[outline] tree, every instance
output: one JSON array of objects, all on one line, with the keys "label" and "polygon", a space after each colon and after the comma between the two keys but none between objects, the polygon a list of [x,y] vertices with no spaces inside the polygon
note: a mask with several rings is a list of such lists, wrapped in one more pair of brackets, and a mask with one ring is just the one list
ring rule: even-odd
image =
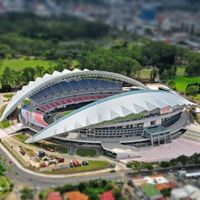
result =
[{"label": "tree", "polygon": [[12,88],[11,87],[8,83],[7,85],[2,85],[1,91],[2,90],[3,92],[7,92],[11,91]]},{"label": "tree", "polygon": [[76,187],[70,184],[65,184],[64,186],[58,187],[57,186],[56,191],[60,192],[62,194],[66,192],[72,191],[76,189]]},{"label": "tree", "polygon": [[197,85],[191,85],[186,88],[186,93],[187,95],[196,96],[199,92],[199,86]]},{"label": "tree", "polygon": [[119,200],[123,199],[122,196],[121,190],[117,188],[115,188],[112,192],[115,199],[115,200]]},{"label": "tree", "polygon": [[200,154],[197,153],[193,154],[190,158],[191,162],[195,164],[195,165],[199,165],[200,163]]},{"label": "tree", "polygon": [[29,188],[25,187],[27,188],[25,188],[20,191],[21,195],[21,197],[20,195],[21,200],[33,200],[34,196],[33,194],[33,190]]},{"label": "tree", "polygon": [[149,170],[153,170],[153,165],[150,163],[146,163],[145,166],[146,169]]},{"label": "tree", "polygon": [[174,46],[165,44],[161,42],[149,42],[143,47],[142,52],[142,61],[141,59],[142,64],[147,66],[150,65],[156,66],[162,71],[167,68],[171,68],[169,67],[175,64],[176,56],[176,47]]},{"label": "tree", "polygon": [[4,175],[4,174],[6,170],[2,163],[0,163],[0,176]]},{"label": "tree", "polygon": [[155,67],[154,67],[151,72],[150,78],[152,82],[153,81],[154,81],[158,74],[158,69]]},{"label": "tree", "polygon": [[162,161],[160,164],[161,169],[162,168],[166,168],[170,167],[170,163],[165,161]]},{"label": "tree", "polygon": [[171,189],[170,188],[166,188],[162,190],[161,189],[161,193],[162,193],[164,197],[170,197],[171,193]]},{"label": "tree", "polygon": [[0,47],[0,59],[4,59],[5,58],[12,53],[12,52],[9,46],[4,44],[1,44]]},{"label": "tree", "polygon": [[180,162],[184,167],[188,162],[188,157],[184,155],[182,155],[180,156],[176,159],[179,163]]},{"label": "tree", "polygon": [[43,77],[44,73],[45,75],[45,70],[43,66],[37,66],[35,69],[35,76],[38,77]]},{"label": "tree", "polygon": [[176,69],[177,71],[176,67],[170,67],[169,69],[165,68],[167,69],[160,68],[159,70],[159,74],[162,79],[174,78],[176,75]]},{"label": "tree", "polygon": [[85,183],[83,182],[81,182],[78,186],[78,188],[80,192],[84,192],[86,188],[87,188]]},{"label": "tree", "polygon": [[171,167],[172,166],[176,166],[177,164],[177,160],[175,159],[171,159],[170,162]]},{"label": "tree", "polygon": [[176,85],[175,81],[172,80],[168,82],[169,87],[174,90],[176,90]]},{"label": "tree", "polygon": [[15,77],[16,73],[9,67],[6,67],[4,71],[1,79],[1,83],[2,87],[8,85],[12,86],[11,87],[15,85],[16,78]]},{"label": "tree", "polygon": [[27,67],[23,69],[22,72],[21,77],[24,84],[28,84],[30,81],[34,81],[35,79],[35,77],[36,73],[35,68],[29,67]]},{"label": "tree", "polygon": [[200,74],[200,58],[199,54],[196,55],[191,58],[191,60],[190,64],[186,66],[186,70],[185,71],[186,75],[191,76],[199,76]]},{"label": "tree", "polygon": [[135,161],[133,163],[132,161],[132,166],[133,170],[137,170],[138,172],[138,173],[143,169],[144,163],[143,162]]},{"label": "tree", "polygon": [[124,65],[126,66],[124,66],[126,69],[126,75],[129,76],[137,74],[137,78],[139,75],[139,71],[141,70],[141,66],[139,62],[136,60],[129,58],[124,58]]}]

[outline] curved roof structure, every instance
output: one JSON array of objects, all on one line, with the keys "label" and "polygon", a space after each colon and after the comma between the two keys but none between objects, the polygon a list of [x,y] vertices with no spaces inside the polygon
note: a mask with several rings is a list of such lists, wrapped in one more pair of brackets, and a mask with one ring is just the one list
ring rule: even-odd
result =
[{"label": "curved roof structure", "polygon": [[130,114],[136,114],[140,113],[144,111],[151,111],[157,108],[163,108],[167,106],[172,106],[172,107],[177,105],[181,106],[186,105],[192,105],[192,103],[177,94],[161,91],[143,90],[127,92],[105,98],[89,104],[73,112],[68,115],[61,118],[53,123],[31,138],[27,140],[27,143],[30,143],[38,141],[42,139],[50,138],[63,133],[86,127],[105,121],[114,119],[118,117],[122,117],[126,116]]},{"label": "curved roof structure", "polygon": [[21,90],[16,93],[8,104],[2,115],[1,120],[0,118],[1,121],[6,119],[17,107],[19,103],[23,102],[26,98],[43,89],[49,84],[56,82],[63,78],[82,77],[99,77],[110,78],[128,83],[133,85],[137,85],[139,87],[143,88],[147,88],[144,84],[140,83],[140,82],[126,76],[110,72],[100,71],[90,71],[86,69],[84,70],[75,69],[72,71],[66,69],[62,72],[55,71],[52,75],[48,74],[45,74],[43,78],[39,77],[35,81],[31,81],[28,85],[23,87],[22,90]]}]

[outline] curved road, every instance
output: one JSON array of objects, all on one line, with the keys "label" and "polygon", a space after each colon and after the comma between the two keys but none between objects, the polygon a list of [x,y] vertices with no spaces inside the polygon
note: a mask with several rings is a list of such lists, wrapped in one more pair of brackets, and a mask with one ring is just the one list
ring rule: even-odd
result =
[{"label": "curved road", "polygon": [[[61,176],[60,175],[56,177],[46,176],[40,176],[40,174],[32,173],[28,172],[28,170],[27,170],[22,167],[21,168],[15,159],[15,158],[5,151],[1,143],[0,148],[0,155],[5,158],[8,164],[12,166],[13,171],[7,170],[8,177],[9,176],[14,183],[22,183],[29,186],[33,188],[38,188],[53,187],[67,183],[75,184],[81,182],[90,180],[95,179],[100,179],[98,178],[105,179],[121,179],[125,176],[125,172],[123,171],[114,173],[108,172],[96,173],[94,172],[90,174],[84,174],[77,176],[77,174],[72,175],[67,177],[65,175]],[[12,159],[12,164],[9,164],[10,159],[11,161]],[[13,174],[15,172],[17,175]]]}]

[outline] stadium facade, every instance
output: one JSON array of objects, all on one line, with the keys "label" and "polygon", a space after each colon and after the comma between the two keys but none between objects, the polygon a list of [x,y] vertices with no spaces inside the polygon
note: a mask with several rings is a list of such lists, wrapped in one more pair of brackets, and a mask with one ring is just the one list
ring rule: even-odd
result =
[{"label": "stadium facade", "polygon": [[[188,110],[193,104],[179,95],[171,91],[152,90],[143,84],[133,79],[119,74],[102,71],[98,71],[80,70],[76,69],[72,71],[66,70],[62,72],[55,72],[51,75],[47,74],[42,78],[38,78],[34,81],[25,86],[19,91],[16,94],[8,104],[3,113],[1,120],[8,118],[12,114],[17,112],[20,120],[25,126],[33,130],[37,133],[25,142],[31,143],[51,138],[51,139],[69,143],[74,143],[92,145],[101,145],[107,153],[111,154],[118,157],[129,157],[135,155],[133,149],[138,146],[151,145],[158,145],[169,142],[180,135],[182,130],[189,122]],[[129,91],[124,91],[125,86],[132,89]],[[130,149],[125,145],[131,145]]]}]

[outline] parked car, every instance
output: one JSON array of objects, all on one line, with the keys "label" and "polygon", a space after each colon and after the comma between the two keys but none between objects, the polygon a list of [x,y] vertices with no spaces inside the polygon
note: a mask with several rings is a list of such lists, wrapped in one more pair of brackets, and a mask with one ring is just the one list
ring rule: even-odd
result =
[{"label": "parked car", "polygon": [[41,160],[45,161],[49,161],[50,159],[47,157],[45,157]]},{"label": "parked car", "polygon": [[73,162],[70,162],[70,167],[73,168],[74,166]]},{"label": "parked car", "polygon": [[60,163],[64,163],[65,159],[63,158],[57,158],[58,162]]},{"label": "parked car", "polygon": [[18,152],[22,153],[20,154],[24,156],[25,155],[25,151],[23,149],[19,149],[21,150]]},{"label": "parked car", "polygon": [[55,159],[53,160],[49,160],[49,165],[53,164],[57,164],[59,162]]},{"label": "parked car", "polygon": [[87,161],[82,161],[82,165],[85,165],[83,166],[88,165],[89,165],[89,162]]},{"label": "parked car", "polygon": [[46,167],[46,166],[45,162],[43,162],[41,163],[40,164],[41,169],[42,167]]}]

